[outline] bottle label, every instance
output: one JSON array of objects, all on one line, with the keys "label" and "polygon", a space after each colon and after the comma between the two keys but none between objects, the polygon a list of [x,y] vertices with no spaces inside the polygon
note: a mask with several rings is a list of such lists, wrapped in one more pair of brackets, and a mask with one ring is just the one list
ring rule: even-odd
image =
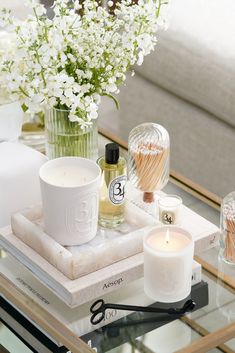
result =
[{"label": "bottle label", "polygon": [[109,185],[109,200],[115,205],[119,205],[123,203],[125,199],[125,189],[126,185],[127,177],[126,175],[122,175],[112,180]]}]

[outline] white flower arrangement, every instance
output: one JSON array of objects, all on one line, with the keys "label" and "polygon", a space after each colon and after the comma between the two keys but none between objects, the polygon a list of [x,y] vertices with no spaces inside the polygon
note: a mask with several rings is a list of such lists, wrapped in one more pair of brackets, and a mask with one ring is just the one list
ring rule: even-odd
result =
[{"label": "white flower arrangement", "polygon": [[126,79],[126,72],[135,64],[141,65],[144,57],[154,49],[157,41],[156,33],[159,28],[166,27],[166,18],[164,10],[167,6],[167,0],[139,0],[137,5],[130,0],[123,0],[117,4],[114,10],[109,10],[113,5],[113,1],[108,1],[107,8],[98,6],[98,2],[91,0],[72,0],[55,0],[53,6],[54,16],[51,20],[47,18],[45,7],[34,0],[27,0],[28,4],[32,9],[34,15],[28,16],[27,20],[20,22],[14,19],[8,10],[2,10],[0,16],[0,25],[7,26],[17,37],[15,54],[6,51],[3,55],[0,74],[10,94],[22,102],[22,106],[32,114],[40,112],[45,108],[56,108],[69,110],[69,117],[70,121],[78,122],[82,128],[92,124],[92,120],[97,118],[97,112],[101,96],[109,96],[117,102],[113,95],[119,92],[118,86]]},{"label": "white flower arrangement", "polygon": [[[9,55],[13,56],[15,55],[16,45],[15,35],[6,31],[0,31],[0,68],[3,68],[3,66],[5,55],[6,49],[9,57]],[[6,83],[3,75],[0,75],[0,104],[6,103],[10,103],[8,102],[12,100],[5,86]]]}]

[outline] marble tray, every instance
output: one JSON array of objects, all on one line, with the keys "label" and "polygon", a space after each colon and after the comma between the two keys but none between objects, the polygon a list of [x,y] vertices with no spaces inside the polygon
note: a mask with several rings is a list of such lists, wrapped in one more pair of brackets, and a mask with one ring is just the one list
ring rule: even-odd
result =
[{"label": "marble tray", "polygon": [[142,252],[142,247],[143,237],[150,228],[158,223],[153,217],[129,201],[127,201],[125,216],[125,222],[115,230],[99,229],[95,238],[91,241],[83,245],[78,246],[66,247],[61,245],[43,231],[43,225],[42,210],[41,206],[30,208],[13,215],[11,223],[12,231],[17,238],[34,250],[42,257],[67,277],[73,280],[90,273],[110,265],[121,260]]}]

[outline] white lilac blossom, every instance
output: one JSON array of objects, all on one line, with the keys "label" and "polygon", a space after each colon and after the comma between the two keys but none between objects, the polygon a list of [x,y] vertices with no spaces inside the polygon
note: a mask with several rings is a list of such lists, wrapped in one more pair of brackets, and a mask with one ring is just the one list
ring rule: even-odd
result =
[{"label": "white lilac blossom", "polygon": [[[8,55],[14,56],[16,49],[16,39],[14,35],[14,33],[10,33],[6,31],[0,31],[0,68],[3,67],[5,54],[6,50],[8,51]],[[4,76],[0,74],[0,101],[3,102],[7,102],[15,98],[11,93],[11,98],[5,86],[5,84]]]},{"label": "white lilac blossom", "polygon": [[157,30],[166,26],[166,16],[161,15],[168,1],[164,0],[139,0],[137,5],[130,0],[121,0],[113,11],[109,10],[113,5],[113,1],[108,1],[108,5],[105,9],[93,0],[75,1],[63,0],[55,0],[53,7],[54,15],[53,19],[47,19],[45,7],[34,0],[27,0],[27,4],[32,8],[32,14],[23,22],[16,21],[7,10],[2,10],[0,14],[0,25],[5,26],[16,34],[16,47],[14,55],[6,50],[2,55],[1,60],[0,76],[11,95],[17,96],[21,101],[23,107],[31,113],[38,113],[46,107],[51,108],[66,109],[70,110],[69,119],[80,124],[82,128],[92,123],[93,119],[97,119],[97,111],[101,96],[108,96],[116,100],[113,95],[119,92],[118,86],[126,79],[126,72],[136,63],[141,65],[145,56],[149,54],[155,47],[157,40]]}]

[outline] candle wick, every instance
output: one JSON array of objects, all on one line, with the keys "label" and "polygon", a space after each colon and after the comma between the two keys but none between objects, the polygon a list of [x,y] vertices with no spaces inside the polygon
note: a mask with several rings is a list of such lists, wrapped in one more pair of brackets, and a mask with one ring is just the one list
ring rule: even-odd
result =
[{"label": "candle wick", "polygon": [[167,229],[166,235],[165,239],[167,244],[169,243],[169,229]]}]

